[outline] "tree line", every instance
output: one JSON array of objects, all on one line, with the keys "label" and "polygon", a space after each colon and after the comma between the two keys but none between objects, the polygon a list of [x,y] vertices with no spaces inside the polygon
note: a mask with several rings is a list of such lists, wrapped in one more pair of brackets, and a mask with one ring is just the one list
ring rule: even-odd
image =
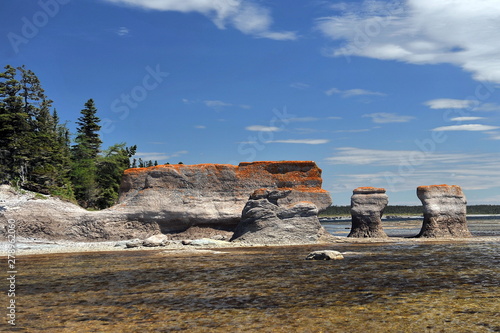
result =
[{"label": "tree line", "polygon": [[102,143],[99,133],[101,128],[94,101],[90,99],[85,103],[80,116],[76,121],[77,127],[76,134],[72,135],[65,124],[61,123],[57,112],[52,106],[53,101],[46,96],[39,80],[35,74],[23,66],[17,68],[7,65],[0,74],[0,184],[10,184],[18,188],[56,196],[75,202],[85,208],[103,209],[116,203],[123,171],[131,166],[130,159],[136,152],[137,145],[128,147],[123,143],[113,145],[106,149],[101,149]]},{"label": "tree line", "polygon": [[[384,210],[384,215],[413,215],[418,216],[423,214],[423,207],[421,206],[388,205]],[[500,215],[500,205],[471,205],[467,207],[467,214],[476,215]],[[330,206],[324,211],[319,215],[324,216],[350,216],[350,206]]]}]

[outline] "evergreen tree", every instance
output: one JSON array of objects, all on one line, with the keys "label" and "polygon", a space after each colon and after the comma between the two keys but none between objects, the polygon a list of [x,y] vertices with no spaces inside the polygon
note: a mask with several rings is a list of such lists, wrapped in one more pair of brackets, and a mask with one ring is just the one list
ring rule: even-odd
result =
[{"label": "evergreen tree", "polygon": [[19,93],[22,89],[22,85],[16,78],[16,69],[7,65],[4,72],[0,74],[0,163],[0,176],[3,182],[15,182],[18,187],[23,184],[26,177],[27,165],[26,138],[29,134],[28,115],[23,107],[23,100]]},{"label": "evergreen tree", "polygon": [[76,198],[80,205],[86,208],[95,207],[99,193],[97,179],[97,158],[102,142],[98,132],[101,128],[99,124],[100,119],[96,116],[97,110],[93,100],[89,99],[85,104],[85,108],[81,110],[81,117],[78,118],[77,124],[78,126],[77,130],[76,143],[72,148],[72,166],[71,177],[74,188]]},{"label": "evergreen tree", "polygon": [[119,191],[121,180],[124,170],[128,169],[130,165],[131,150],[135,151],[135,145],[129,148],[123,143],[119,144],[116,144],[104,151],[97,161],[97,182],[99,186],[99,195],[96,204],[97,208],[103,209],[115,204],[118,198]]}]

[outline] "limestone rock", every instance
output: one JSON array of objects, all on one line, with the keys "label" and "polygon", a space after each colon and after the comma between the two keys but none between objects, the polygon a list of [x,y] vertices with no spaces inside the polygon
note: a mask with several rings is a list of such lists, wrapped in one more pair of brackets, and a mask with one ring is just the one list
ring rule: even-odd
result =
[{"label": "limestone rock", "polygon": [[8,219],[16,220],[17,233],[18,237],[32,237],[48,239],[89,240],[119,240],[137,238],[143,239],[153,234],[179,233],[195,228],[200,228],[201,233],[190,238],[214,237],[217,233],[220,238],[231,236],[241,216],[241,212],[250,194],[258,188],[293,189],[292,193],[283,199],[288,203],[298,202],[304,200],[310,201],[323,210],[331,204],[330,194],[321,188],[321,171],[314,162],[304,161],[288,161],[283,162],[264,162],[242,163],[238,166],[222,164],[178,165],[164,165],[146,168],[137,168],[126,170],[122,180],[119,203],[113,207],[100,211],[88,211],[71,203],[62,201],[56,198],[38,196],[30,192],[20,193],[5,185],[0,186],[0,238],[5,232]]},{"label": "limestone rock", "polygon": [[417,189],[417,195],[423,205],[424,215],[424,219],[421,231],[417,237],[470,237],[471,235],[467,225],[466,216],[466,198],[460,186],[454,185],[432,185],[428,186],[419,186]]},{"label": "limestone rock", "polygon": [[351,206],[352,226],[348,237],[372,237],[383,238],[387,237],[386,233],[383,231],[381,219],[384,210],[388,203],[388,198],[383,188],[365,187],[361,187],[355,189],[351,198]]},{"label": "limestone rock", "polygon": [[126,248],[133,248],[140,247],[143,243],[143,241],[139,239],[134,239],[125,243]]},{"label": "limestone rock", "polygon": [[281,190],[259,189],[252,193],[242,212],[241,219],[231,240],[238,242],[260,244],[295,244],[314,243],[319,241],[328,234],[321,225],[317,216],[318,212],[317,208],[312,202],[304,201],[289,204],[288,197],[294,195],[293,190]]},{"label": "limestone rock", "polygon": [[309,260],[337,260],[344,259],[344,256],[340,252],[332,250],[321,250],[317,251],[313,251],[304,259]]},{"label": "limestone rock", "polygon": [[233,231],[240,219],[242,210],[250,194],[258,188],[285,189],[294,189],[293,193],[286,197],[287,202],[311,201],[321,210],[325,209],[332,203],[329,193],[322,189],[321,171],[313,161],[284,161],[282,162],[263,162],[241,163],[237,166],[224,164],[174,165],[163,165],[146,168],[137,168],[126,170],[121,185],[119,203],[109,210],[126,214],[130,219],[158,223],[163,233],[182,231],[192,226],[225,226]]},{"label": "limestone rock", "polygon": [[168,244],[169,242],[169,237],[166,235],[162,234],[159,234],[148,237],[142,243],[143,246],[148,247],[155,247],[164,246]]}]

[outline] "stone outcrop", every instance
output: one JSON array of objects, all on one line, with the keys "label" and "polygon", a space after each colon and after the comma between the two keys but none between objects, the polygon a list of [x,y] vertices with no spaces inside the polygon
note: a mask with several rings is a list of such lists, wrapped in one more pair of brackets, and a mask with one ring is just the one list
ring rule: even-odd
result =
[{"label": "stone outcrop", "polygon": [[383,188],[365,187],[361,187],[355,189],[351,198],[351,206],[352,226],[348,237],[372,237],[383,238],[387,237],[386,233],[383,231],[381,219],[384,210],[388,203],[388,198]]},{"label": "stone outcrop", "polygon": [[193,226],[225,226],[232,231],[240,219],[242,210],[250,194],[260,188],[295,190],[284,200],[289,203],[301,201],[311,201],[322,211],[332,203],[329,193],[322,189],[321,170],[312,161],[284,161],[282,162],[263,162],[241,163],[237,166],[225,164],[175,165],[164,165],[146,168],[137,168],[126,170],[121,185],[119,203],[110,209],[114,212],[127,214],[129,220],[145,221],[157,223],[163,232],[181,231]]},{"label": "stone outcrop", "polygon": [[318,212],[316,205],[308,201],[303,201],[292,203],[289,202],[289,197],[295,197],[294,190],[279,190],[259,189],[252,193],[242,212],[240,221],[231,240],[237,242],[257,244],[291,244],[314,243],[326,238],[328,234],[321,225],[317,216]]},{"label": "stone outcrop", "polygon": [[467,225],[466,216],[466,198],[460,186],[454,185],[432,185],[428,186],[419,186],[417,189],[417,195],[423,205],[424,215],[424,219],[421,231],[417,237],[470,237],[471,235]]},{"label": "stone outcrop", "polygon": [[0,186],[0,237],[10,219],[15,219],[18,237],[33,237],[41,239],[100,240],[122,240],[135,238],[144,239],[156,234],[186,232],[191,239],[216,236],[229,238],[240,219],[242,210],[250,194],[255,190],[262,187],[295,190],[283,200],[289,203],[307,200],[312,202],[322,210],[331,204],[330,194],[321,188],[321,171],[314,162],[302,161],[290,161],[286,162],[264,162],[242,163],[238,166],[221,164],[181,165],[165,165],[147,168],[138,168],[126,170],[122,180],[119,203],[111,208],[100,211],[88,211],[68,202],[49,197],[42,199],[30,192],[21,195],[8,186],[4,185]]}]

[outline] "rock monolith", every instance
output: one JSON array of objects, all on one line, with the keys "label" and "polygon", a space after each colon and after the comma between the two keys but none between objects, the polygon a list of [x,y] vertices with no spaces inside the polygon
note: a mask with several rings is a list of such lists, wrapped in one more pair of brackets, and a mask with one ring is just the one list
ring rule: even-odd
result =
[{"label": "rock monolith", "polygon": [[292,203],[288,203],[288,197],[294,195],[294,190],[282,190],[260,189],[253,192],[247,202],[242,212],[240,221],[231,240],[242,243],[265,244],[298,244],[315,243],[328,238],[328,234],[321,225],[318,218],[318,208],[311,202],[307,201],[303,201]]},{"label": "rock monolith", "polygon": [[234,230],[240,219],[242,211],[250,194],[259,188],[278,189],[283,190],[294,189],[284,200],[288,202],[309,201],[315,204],[320,211],[326,209],[332,202],[330,195],[322,187],[321,169],[312,161],[267,161],[263,162],[242,162],[238,166],[226,164],[172,165],[163,165],[145,168],[126,169],[121,185],[119,203],[110,209],[115,212],[125,213],[130,219],[158,223],[163,233],[184,230],[192,226],[223,227]]},{"label": "rock monolith", "polygon": [[360,187],[353,190],[353,194],[351,198],[351,206],[352,226],[348,237],[370,237],[383,238],[387,236],[382,227],[381,218],[384,210],[388,203],[388,198],[383,188],[365,187]]},{"label": "rock monolith", "polygon": [[421,230],[417,237],[470,237],[471,235],[467,225],[466,216],[466,208],[467,200],[460,186],[454,185],[444,185],[419,186],[417,189],[417,195],[423,204],[424,218]]}]

